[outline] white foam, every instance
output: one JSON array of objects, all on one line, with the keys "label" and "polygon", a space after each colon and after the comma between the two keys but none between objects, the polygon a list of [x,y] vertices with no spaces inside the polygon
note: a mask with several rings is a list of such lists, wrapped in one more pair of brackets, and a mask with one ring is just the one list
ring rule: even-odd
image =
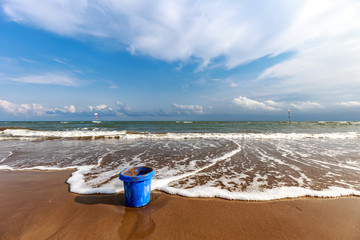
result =
[{"label": "white foam", "polygon": [[0,170],[15,170],[13,168],[7,165],[0,165]]},{"label": "white foam", "polygon": [[127,134],[122,137],[130,139],[306,139],[310,138],[317,139],[355,139],[360,138],[360,134],[353,132],[339,132],[337,133],[316,133],[312,134],[304,133],[175,133],[153,134],[152,133],[146,134]]},{"label": "white foam", "polygon": [[96,194],[100,193],[107,194],[112,194],[114,193],[123,191],[123,188],[114,188],[114,186],[110,187],[106,187],[94,188],[85,183],[84,174],[88,173],[93,168],[97,166],[95,165],[91,165],[87,166],[82,166],[77,168],[77,172],[76,170],[67,181],[70,185],[70,191],[75,193],[84,194]]},{"label": "white foam", "polygon": [[6,165],[0,165],[0,170],[20,171],[34,170],[49,171],[59,171],[66,170],[75,169],[82,166],[77,166],[61,167],[43,166],[28,167],[24,168],[16,168]]},{"label": "white foam", "polygon": [[92,138],[101,137],[120,137],[126,134],[126,131],[85,131],[81,130],[61,131],[46,131],[38,130],[18,129],[6,129],[2,131],[0,131],[0,136],[5,137],[25,137],[42,138],[49,138],[53,137],[62,138],[81,138],[94,137]]},{"label": "white foam", "polygon": [[193,188],[185,189],[176,188],[168,186],[164,186],[158,189],[165,192],[172,194],[177,194],[182,196],[191,197],[216,197],[233,200],[263,201],[280,199],[289,198],[295,198],[308,196],[311,197],[329,197],[352,196],[350,195],[360,196],[360,191],[352,189],[348,189],[336,187],[330,187],[327,189],[319,191],[309,189],[300,187],[283,187],[268,189],[261,191],[230,192],[228,190],[215,187],[203,186],[197,186]]},{"label": "white foam", "polygon": [[50,138],[54,137],[59,138],[94,138],[100,137],[109,138],[132,139],[175,139],[173,140],[182,139],[309,139],[355,139],[360,138],[360,133],[354,132],[345,132],[323,133],[155,133],[129,133],[126,131],[111,131],[91,130],[93,131],[85,130],[52,131],[51,131],[20,129],[6,129],[0,132],[0,138],[4,139],[25,139],[23,140],[34,138]]},{"label": "white foam", "polygon": [[211,160],[209,164],[201,168],[199,168],[194,171],[190,172],[177,176],[171,177],[164,179],[154,179],[152,185],[152,189],[156,189],[161,190],[162,187],[166,186],[170,183],[174,181],[177,181],[184,178],[195,175],[197,173],[211,167],[217,163],[224,160],[229,158],[237,153],[241,151],[240,145],[236,143],[238,146],[238,148],[222,156]]},{"label": "white foam", "polygon": [[[70,185],[70,191],[75,193],[84,194],[104,193],[108,194],[123,191],[123,186],[120,180],[112,180],[108,183],[105,184],[100,187],[94,187],[91,185],[103,182],[107,180],[112,176],[118,175],[121,170],[128,166],[119,166],[115,169],[101,173],[96,177],[96,179],[85,182],[85,175],[92,171],[93,169],[98,167],[102,161],[103,157],[98,160],[98,165],[94,165],[84,166],[77,167],[77,169],[67,181]],[[220,157],[209,160],[209,164],[201,168],[196,169],[196,170],[179,175],[175,175],[181,170],[169,169],[164,169],[166,177],[159,179],[152,179],[152,189],[159,189],[162,187],[166,186],[170,183],[193,175],[214,165],[219,162],[229,158],[240,151],[241,151],[240,147],[238,144],[239,148],[227,153]],[[133,157],[133,163],[137,160],[139,155]]]},{"label": "white foam", "polygon": [[9,157],[14,154],[13,153],[13,152],[10,151],[8,155],[9,156],[7,156],[1,160],[0,159],[0,163],[4,161]]},{"label": "white foam", "polygon": [[347,169],[352,170],[360,171],[360,167],[349,166],[344,164],[338,163],[334,164],[334,163],[327,162],[319,160],[316,160],[312,159],[313,162],[317,163],[323,167],[326,168],[331,169],[333,167],[339,167]]}]

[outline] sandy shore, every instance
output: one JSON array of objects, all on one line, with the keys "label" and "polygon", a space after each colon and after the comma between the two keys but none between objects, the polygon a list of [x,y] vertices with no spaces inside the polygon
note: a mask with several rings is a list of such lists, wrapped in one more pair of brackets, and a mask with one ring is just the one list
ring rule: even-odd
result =
[{"label": "sandy shore", "polygon": [[199,199],[179,197],[153,191],[151,203],[144,207],[136,209],[125,207],[124,194],[108,195],[79,195],[70,193],[65,182],[70,175],[70,171],[45,172],[29,171],[0,171],[0,239],[134,239],[360,239],[360,198],[318,199],[300,199],[265,202],[251,202],[233,201],[218,199]]}]

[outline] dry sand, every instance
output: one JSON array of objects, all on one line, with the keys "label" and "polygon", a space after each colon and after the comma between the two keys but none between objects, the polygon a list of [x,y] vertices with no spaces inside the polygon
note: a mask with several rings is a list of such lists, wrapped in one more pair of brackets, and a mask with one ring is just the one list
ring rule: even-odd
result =
[{"label": "dry sand", "polygon": [[175,196],[153,191],[151,203],[141,208],[133,208],[125,207],[124,194],[108,195],[79,195],[70,193],[65,182],[70,175],[71,171],[44,172],[32,171],[0,171],[0,239],[149,239],[360,239],[360,198],[352,197],[333,199],[315,199],[311,198],[262,202],[255,202],[233,201],[218,199],[200,199]]}]

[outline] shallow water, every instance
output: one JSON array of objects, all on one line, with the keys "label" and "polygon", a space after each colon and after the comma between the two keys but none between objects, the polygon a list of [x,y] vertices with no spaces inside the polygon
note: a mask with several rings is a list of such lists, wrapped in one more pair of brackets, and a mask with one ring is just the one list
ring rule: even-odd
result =
[{"label": "shallow water", "polygon": [[[304,196],[313,196],[330,197],[344,195],[360,195],[360,153],[358,149],[360,142],[359,122],[332,122],[328,123],[318,122],[291,124],[280,122],[265,123],[261,122],[229,122],[211,123],[142,122],[135,124],[133,130],[130,123],[119,122],[119,127],[113,121],[103,126],[87,122],[64,123],[56,122],[12,123],[7,126],[3,121],[0,133],[0,169],[20,170],[39,169],[54,169],[77,168],[68,181],[71,191],[84,194],[97,193],[111,193],[123,191],[123,184],[118,178],[119,172],[127,167],[146,165],[156,169],[156,175],[152,181],[152,188],[170,193],[193,197],[218,197],[231,199],[264,200]],[[178,125],[195,125],[187,128],[188,132],[177,131]],[[138,131],[147,127],[153,131]]]}]

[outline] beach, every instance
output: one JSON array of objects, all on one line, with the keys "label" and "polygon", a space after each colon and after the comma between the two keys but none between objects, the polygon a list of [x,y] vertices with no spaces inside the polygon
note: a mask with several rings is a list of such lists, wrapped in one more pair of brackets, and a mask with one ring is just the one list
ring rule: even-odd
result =
[{"label": "beach", "polygon": [[102,194],[90,195],[76,194],[69,192],[69,185],[65,182],[71,174],[72,170],[54,171],[0,171],[0,189],[2,193],[0,199],[0,239],[7,239],[360,239],[360,197],[324,198],[303,198],[256,202],[252,201],[238,201],[215,198],[188,198],[152,190],[151,201],[147,206],[139,208],[132,208],[126,207],[123,193],[106,195]]},{"label": "beach", "polygon": [[218,239],[323,239],[360,240],[360,0],[332,1],[250,1],[110,1],[92,0],[72,1],[0,0],[0,151],[0,240],[85,239]]},{"label": "beach", "polygon": [[[360,122],[298,122],[290,124],[285,122],[127,122],[116,121],[96,123],[90,122],[0,122],[0,239],[312,239],[360,239],[360,155],[358,148],[360,141]],[[120,171],[135,166],[147,166],[156,170],[151,182],[151,200],[148,205],[140,208],[125,207],[124,187],[119,178]]]}]

